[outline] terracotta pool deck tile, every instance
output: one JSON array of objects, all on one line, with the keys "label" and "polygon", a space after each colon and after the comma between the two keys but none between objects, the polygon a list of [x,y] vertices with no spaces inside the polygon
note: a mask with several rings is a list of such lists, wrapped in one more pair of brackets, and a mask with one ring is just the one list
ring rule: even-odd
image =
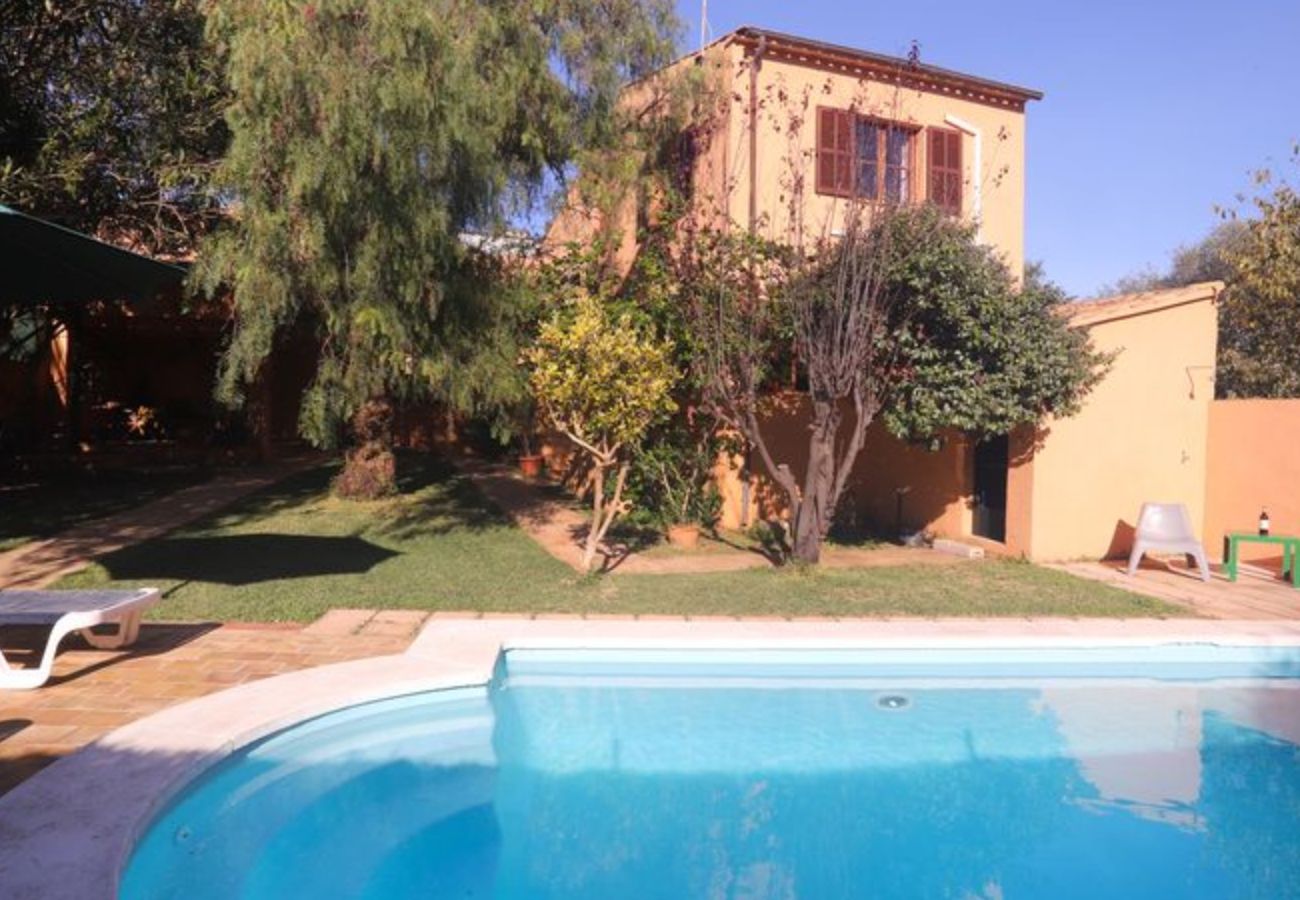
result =
[{"label": "terracotta pool deck tile", "polygon": [[[310,667],[403,652],[418,625],[405,624],[398,635],[328,634],[292,623],[218,625],[210,623],[146,623],[135,646],[123,651],[91,650],[77,638],[68,639],[55,663],[54,676],[43,688],[30,691],[0,691],[0,795],[53,761],[90,743],[117,728],[173,705],[236,685]],[[32,635],[1,633],[6,656],[16,644],[15,657],[27,664],[22,648],[33,643]],[[403,623],[425,620],[421,612],[400,610],[390,619]],[[37,647],[44,634],[36,634]]]},{"label": "terracotta pool deck tile", "polygon": [[377,622],[411,624],[419,624],[426,620],[430,614],[426,611],[411,609],[384,609],[376,612],[370,622]]},{"label": "terracotta pool deck tile", "polygon": [[303,628],[303,635],[336,636],[344,636],[354,634],[375,616],[377,611],[373,609],[349,608],[331,609],[314,622]]},{"label": "terracotta pool deck tile", "polygon": [[414,622],[406,621],[381,621],[376,618],[365,625],[358,636],[363,637],[413,637],[423,619]]},{"label": "terracotta pool deck tile", "polygon": [[51,709],[43,713],[39,721],[45,725],[92,726],[117,727],[130,721],[134,718],[130,713],[123,710],[106,711],[93,709],[72,708],[70,709]]},{"label": "terracotta pool deck tile", "polygon": [[6,736],[0,749],[29,747],[34,744],[48,744],[59,743],[79,730],[77,725],[31,724],[21,728]]}]

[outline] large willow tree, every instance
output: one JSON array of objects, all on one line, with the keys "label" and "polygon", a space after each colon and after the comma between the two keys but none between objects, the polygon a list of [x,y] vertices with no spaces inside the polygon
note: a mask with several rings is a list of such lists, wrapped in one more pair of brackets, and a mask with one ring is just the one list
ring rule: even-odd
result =
[{"label": "large willow tree", "polygon": [[490,229],[518,210],[580,154],[618,140],[621,129],[615,104],[620,85],[659,66],[671,51],[674,20],[667,0],[250,0],[216,0],[209,13],[209,33],[228,62],[231,145],[219,178],[233,205],[233,225],[204,247],[198,277],[206,291],[232,290],[235,321],[217,384],[219,397],[236,403],[258,379],[280,340],[292,330],[314,333],[320,349],[318,368],[301,407],[300,432],[318,446],[352,445],[347,469],[360,463],[359,434],[382,445],[384,409],[395,399],[436,390],[448,353],[441,323],[471,319],[448,308],[482,302],[485,290],[461,236],[468,229]]}]

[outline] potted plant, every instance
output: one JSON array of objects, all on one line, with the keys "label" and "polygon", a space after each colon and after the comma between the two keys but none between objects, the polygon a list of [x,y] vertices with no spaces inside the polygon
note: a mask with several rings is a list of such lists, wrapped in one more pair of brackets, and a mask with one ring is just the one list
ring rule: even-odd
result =
[{"label": "potted plant", "polygon": [[719,451],[716,439],[708,432],[696,433],[679,423],[676,427],[666,428],[638,452],[636,488],[637,501],[646,508],[671,545],[683,549],[694,549],[698,544],[701,528],[713,528],[720,514],[721,502],[714,479],[714,469]]},{"label": "potted plant", "polygon": [[701,527],[711,527],[716,522],[720,503],[716,487],[713,483],[711,467],[698,466],[698,460],[692,460],[682,467],[664,470],[663,490],[666,503],[665,533],[670,544],[675,547],[688,550],[697,548]]},{"label": "potted plant", "polygon": [[536,447],[536,407],[531,401],[527,401],[520,407],[518,422],[520,449],[518,460],[519,470],[524,477],[531,479],[541,476],[545,459]]}]

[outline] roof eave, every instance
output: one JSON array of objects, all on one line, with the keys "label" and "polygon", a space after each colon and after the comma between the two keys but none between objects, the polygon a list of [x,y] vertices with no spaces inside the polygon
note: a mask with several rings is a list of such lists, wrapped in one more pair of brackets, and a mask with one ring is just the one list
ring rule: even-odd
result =
[{"label": "roof eave", "polygon": [[1193,303],[1216,301],[1225,286],[1222,281],[1209,281],[1180,287],[1125,294],[1064,305],[1061,309],[1072,327],[1090,327],[1095,325],[1152,313]]},{"label": "roof eave", "polygon": [[723,38],[733,38],[749,52],[753,52],[763,41],[765,54],[785,56],[804,64],[839,72],[857,70],[866,75],[986,104],[1023,112],[1026,102],[1041,100],[1044,94],[1040,91],[978,77],[922,63],[913,63],[908,60],[750,26],[742,26]]}]

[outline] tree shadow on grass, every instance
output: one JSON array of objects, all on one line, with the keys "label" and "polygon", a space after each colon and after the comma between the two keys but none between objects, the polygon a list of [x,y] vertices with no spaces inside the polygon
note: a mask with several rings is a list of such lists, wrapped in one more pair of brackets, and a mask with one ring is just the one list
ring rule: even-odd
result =
[{"label": "tree shadow on grass", "polygon": [[146,581],[150,579],[206,582],[234,586],[248,585],[268,581],[325,575],[362,574],[399,553],[355,536],[344,537],[277,534],[240,534],[166,538],[128,547],[103,557],[98,561],[114,580]]},{"label": "tree shadow on grass", "polygon": [[330,464],[298,472],[236,502],[205,519],[194,527],[206,529],[232,527],[302,506],[328,491],[331,482],[340,467],[336,464]]},{"label": "tree shadow on grass", "polygon": [[402,541],[428,536],[443,535],[458,531],[479,531],[512,526],[512,520],[486,498],[480,492],[468,479],[458,476],[449,479],[436,490],[399,505],[375,530],[386,538]]}]

